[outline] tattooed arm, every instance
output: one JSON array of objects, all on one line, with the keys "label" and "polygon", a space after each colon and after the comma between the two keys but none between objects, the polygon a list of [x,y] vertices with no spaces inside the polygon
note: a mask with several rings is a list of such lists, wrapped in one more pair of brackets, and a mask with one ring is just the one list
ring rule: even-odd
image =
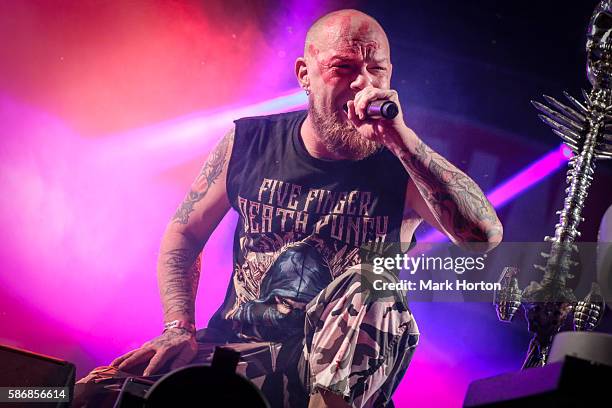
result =
[{"label": "tattooed arm", "polygon": [[[200,254],[204,245],[220,221],[230,208],[226,187],[227,168],[233,144],[234,130],[232,129],[218,144],[212,151],[186,196],[168,225],[163,236],[158,260],[157,273],[160,294],[165,322],[180,320],[195,324],[195,301],[200,273]],[[114,360],[111,364],[122,370],[148,363],[142,375],[152,375],[171,360],[171,370],[189,363],[196,356],[197,348],[194,333],[184,328],[172,328],[140,347]]]},{"label": "tattooed arm", "polygon": [[[399,159],[411,177],[408,185],[407,200],[407,213],[412,215],[405,216],[403,228],[407,233],[413,232],[421,218],[445,233],[457,245],[470,249],[484,249],[492,249],[502,240],[503,228],[492,206],[475,182],[440,155],[427,146],[404,122],[398,95],[395,90],[375,87],[368,85],[356,93],[354,101],[348,101],[348,116],[362,137],[379,142],[393,152]],[[400,113],[392,120],[369,120],[365,113],[369,102],[378,99],[391,99],[400,107]]]},{"label": "tattooed arm", "polygon": [[209,156],[189,191],[168,225],[162,240],[158,262],[158,280],[165,321],[184,320],[195,323],[194,303],[199,279],[199,255],[207,240],[231,206],[227,198],[226,183],[227,168],[232,147],[234,134],[232,130],[223,138]]},{"label": "tattooed arm", "polygon": [[474,181],[444,158],[430,148],[408,128],[403,146],[396,148],[395,153],[411,176],[407,190],[407,206],[412,208],[429,223],[447,235],[455,244],[470,249],[492,249],[502,240],[503,228],[491,204]]}]

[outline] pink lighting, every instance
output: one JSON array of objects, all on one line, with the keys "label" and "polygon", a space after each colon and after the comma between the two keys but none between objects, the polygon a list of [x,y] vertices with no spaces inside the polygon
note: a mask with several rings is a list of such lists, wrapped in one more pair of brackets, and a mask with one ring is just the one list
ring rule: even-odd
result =
[{"label": "pink lighting", "polygon": [[[0,10],[0,113],[0,343],[70,360],[77,365],[77,378],[159,334],[163,322],[156,275],[156,260],[161,236],[207,154],[237,118],[306,108],[307,100],[303,89],[295,88],[294,59],[303,53],[305,30],[315,18],[332,9],[359,6],[359,2],[289,0],[285,2],[159,1],[132,2],[4,1]],[[433,301],[411,304],[422,334],[419,347],[393,398],[397,407],[459,407],[469,382],[515,366],[508,350],[519,343],[493,324],[496,315],[474,305]],[[468,156],[481,146],[486,157],[507,167],[503,176],[490,172],[490,180],[501,180],[523,165],[508,157],[509,145],[526,158],[539,156],[517,136],[473,122],[468,107],[480,95],[462,82],[463,75],[473,76],[481,62],[437,64],[439,51],[429,54],[426,43],[404,48],[399,37],[394,35],[394,82],[406,107],[407,123],[427,129],[422,138],[450,137],[448,146],[466,148],[453,153]],[[232,244],[237,215],[230,210],[204,248],[202,274],[197,298],[196,325],[202,329],[223,300],[232,272]],[[563,144],[490,189],[488,197],[498,209],[563,167],[574,153]],[[419,242],[442,242],[446,237],[436,230],[427,230]],[[486,67],[486,73],[504,74]]]},{"label": "pink lighting", "polygon": [[[70,336],[83,340],[82,350],[91,355],[91,362],[81,370],[106,362],[127,349],[136,347],[156,334],[161,317],[154,271],[158,241],[163,229],[205,154],[226,129],[233,118],[304,107],[305,99],[303,91],[293,91],[270,100],[250,105],[240,104],[225,110],[199,113],[95,140],[81,139],[60,120],[7,98],[2,99],[2,118],[6,130],[19,137],[6,141],[1,152],[0,175],[4,193],[0,199],[0,220],[6,227],[0,235],[5,273],[0,278],[3,290],[11,292],[11,299],[21,299],[21,310],[31,310],[36,317],[24,324],[8,315],[2,317],[4,327],[13,327],[11,334],[1,334],[2,342],[57,355],[56,346],[48,347],[48,338],[57,338],[57,329],[64,337],[56,341],[70,345]],[[204,252],[204,267],[198,300],[197,324],[203,328],[221,300],[229,279],[231,268],[231,240],[236,217],[230,213],[212,237]],[[416,385],[422,388],[457,386],[458,382],[444,372],[448,362],[435,352],[436,344],[424,342],[407,374],[414,380],[399,387],[395,402],[408,400]],[[561,149],[556,149],[491,191],[489,196],[496,206],[503,206],[513,197],[560,167],[566,160]],[[195,161],[194,170],[184,171],[183,181],[169,183],[162,175],[176,166],[189,161]],[[446,406],[461,399],[463,389],[456,388],[454,392],[435,400],[435,406]],[[77,351],[68,347],[60,354],[69,360]],[[467,386],[467,374],[462,376],[461,388]],[[418,357],[424,353],[430,356],[427,362]],[[30,323],[38,321],[36,335]],[[424,394],[418,397],[425,403],[428,398]],[[146,201],[141,197],[156,197]],[[48,327],[45,322],[57,322]]]},{"label": "pink lighting", "polygon": [[[3,327],[12,327],[11,333],[0,333],[1,342],[26,348],[79,361],[79,375],[96,365],[105,363],[126,350],[137,347],[157,333],[161,315],[154,271],[158,242],[164,227],[200,164],[202,158],[227,128],[233,118],[301,108],[305,103],[304,92],[295,90],[264,102],[236,105],[224,110],[205,111],[133,130],[92,140],[83,139],[58,119],[6,97],[1,99],[4,129],[17,137],[6,140],[0,153],[0,179],[4,194],[0,198],[0,221],[6,226],[0,234],[2,249],[0,254],[5,267],[0,279],[3,290],[10,294],[11,310],[17,307],[31,318],[24,320],[13,312],[1,317]],[[408,401],[442,407],[451,406],[460,401],[470,380],[484,373],[465,370],[458,372],[453,359],[443,354],[444,340],[429,337],[419,349],[406,377],[412,379],[401,384],[394,398],[398,406]],[[231,239],[236,218],[231,212],[223,221],[205,248],[198,302],[197,325],[203,327],[220,303],[231,273]],[[497,187],[489,195],[496,206],[503,206],[516,195],[557,169],[566,161],[561,149],[556,149]],[[193,162],[193,168],[183,170],[181,180],[168,180],[165,175],[177,166]],[[424,390],[449,389],[446,393],[433,396]],[[426,310],[420,319],[428,319]]]},{"label": "pink lighting", "polygon": [[242,104],[232,105],[212,111],[197,112],[182,117],[122,133],[104,137],[95,147],[99,161],[121,163],[125,161],[142,166],[152,167],[157,171],[171,168],[197,158],[202,158],[203,152],[207,152],[230,127],[233,120],[248,116],[267,115],[284,111],[300,109],[306,107],[307,99],[302,89],[286,92],[279,96],[264,101],[251,104]]},{"label": "pink lighting", "polygon": [[495,208],[501,208],[513,198],[519,194],[524,192],[534,185],[538,183],[564,165],[568,159],[565,152],[566,146],[563,144],[542,157],[526,168],[522,170],[508,180],[503,182],[492,191],[486,195]]},{"label": "pink lighting", "polygon": [[[137,346],[153,334],[161,318],[155,273],[156,254],[162,232],[197,171],[206,153],[229,127],[235,118],[273,113],[303,107],[306,100],[302,90],[288,92],[264,102],[236,105],[231,109],[200,113],[96,140],[87,140],[77,135],[62,121],[4,96],[0,99],[3,128],[12,138],[4,140],[0,155],[0,180],[3,190],[0,200],[0,221],[4,227],[0,232],[0,255],[3,266],[0,281],[3,290],[40,311],[38,319],[60,321],[58,328],[63,334],[91,331],[86,347],[100,359],[107,359],[128,348]],[[221,302],[231,271],[231,238],[235,222],[235,214],[229,214],[215,233],[205,251],[204,260],[210,260],[204,269],[198,311],[198,326],[203,327]],[[13,327],[11,334],[0,333],[0,342],[55,354],[36,341],[29,331],[30,324],[6,314],[0,316],[3,327]],[[163,174],[175,167],[194,161],[194,168],[184,171],[183,181],[168,183]]]},{"label": "pink lighting", "polygon": [[561,148],[562,149],[562,153],[566,158],[571,159],[574,155],[572,150],[567,145],[563,144]]}]

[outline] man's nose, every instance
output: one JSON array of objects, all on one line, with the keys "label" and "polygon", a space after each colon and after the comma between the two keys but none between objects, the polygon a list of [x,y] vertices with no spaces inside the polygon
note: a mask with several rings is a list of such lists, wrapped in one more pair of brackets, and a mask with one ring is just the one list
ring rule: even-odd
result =
[{"label": "man's nose", "polygon": [[354,90],[359,91],[363,89],[368,86],[372,85],[373,79],[372,75],[368,72],[367,68],[363,67],[360,71],[356,77],[351,84],[351,88]]}]

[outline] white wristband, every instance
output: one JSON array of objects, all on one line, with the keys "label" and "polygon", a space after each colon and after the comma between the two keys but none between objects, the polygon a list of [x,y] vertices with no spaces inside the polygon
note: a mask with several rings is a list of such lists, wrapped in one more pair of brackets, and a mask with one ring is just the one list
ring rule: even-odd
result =
[{"label": "white wristband", "polygon": [[174,320],[164,324],[164,329],[162,333],[169,329],[176,328],[184,329],[188,331],[193,334],[195,334],[196,330],[196,328],[194,324],[190,322],[183,320]]}]

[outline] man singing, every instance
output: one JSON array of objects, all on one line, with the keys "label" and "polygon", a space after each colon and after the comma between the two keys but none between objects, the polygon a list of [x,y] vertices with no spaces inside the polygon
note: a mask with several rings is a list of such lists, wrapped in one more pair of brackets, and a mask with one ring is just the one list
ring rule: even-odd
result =
[{"label": "man singing", "polygon": [[[426,145],[405,123],[401,112],[393,119],[375,118],[367,113],[370,102],[389,99],[400,106],[399,94],[390,87],[392,70],[389,42],[383,29],[372,17],[355,10],[339,10],[319,18],[308,30],[303,56],[297,59],[294,74],[308,96],[308,110],[238,120],[209,156],[195,182],[164,233],[158,263],[158,280],[166,325],[162,335],[111,362],[116,373],[143,366],[145,377],[202,360],[197,357],[201,344],[260,342],[273,342],[298,351],[276,365],[286,378],[284,406],[333,407],[390,407],[391,396],[405,372],[418,341],[419,331],[404,297],[400,293],[376,295],[367,283],[367,253],[388,254],[401,242],[411,243],[415,229],[424,220],[447,235],[456,245],[468,247],[475,242],[492,249],[502,240],[502,226],[493,208],[474,181]],[[195,301],[200,271],[199,253],[220,221],[231,207],[240,215],[234,238],[234,270],[225,300],[210,322],[208,328],[195,333]]]}]

